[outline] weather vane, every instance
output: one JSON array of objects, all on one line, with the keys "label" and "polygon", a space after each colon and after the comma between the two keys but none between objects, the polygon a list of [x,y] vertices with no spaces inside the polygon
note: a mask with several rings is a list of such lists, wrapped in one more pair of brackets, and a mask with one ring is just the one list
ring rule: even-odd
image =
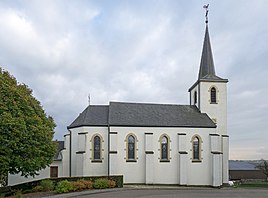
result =
[{"label": "weather vane", "polygon": [[209,4],[205,5],[203,7],[206,11],[205,18],[206,16],[206,20],[205,23],[208,23],[208,15],[209,9],[208,11]]}]

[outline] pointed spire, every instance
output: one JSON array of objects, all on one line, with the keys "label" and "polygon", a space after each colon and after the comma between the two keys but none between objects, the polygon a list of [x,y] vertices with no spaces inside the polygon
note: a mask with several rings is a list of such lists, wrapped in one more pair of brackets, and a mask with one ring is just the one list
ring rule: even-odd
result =
[{"label": "pointed spire", "polygon": [[206,20],[206,25],[205,36],[204,40],[202,53],[200,66],[199,73],[199,79],[203,79],[203,78],[207,79],[211,78],[215,79],[215,77],[217,78],[215,73],[215,69],[214,65],[212,52],[209,35],[208,26],[207,22]]},{"label": "pointed spire", "polygon": [[211,80],[226,80],[216,76],[214,64],[212,51],[211,47],[209,34],[208,27],[208,11],[209,4],[205,5],[202,7],[207,10],[206,11],[205,18],[206,18],[205,23],[206,23],[205,36],[204,40],[202,53],[200,66],[198,80],[202,79]]}]

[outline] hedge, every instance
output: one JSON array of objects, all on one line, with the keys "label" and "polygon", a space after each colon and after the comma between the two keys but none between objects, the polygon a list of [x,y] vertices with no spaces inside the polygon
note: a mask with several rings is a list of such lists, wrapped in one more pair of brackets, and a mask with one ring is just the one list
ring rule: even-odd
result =
[{"label": "hedge", "polygon": [[84,180],[88,180],[94,182],[95,180],[103,178],[106,179],[112,180],[116,182],[116,187],[119,188],[123,187],[123,175],[118,175],[114,176],[109,176],[111,177],[106,176],[102,176],[86,177],[67,177],[51,178],[47,178],[45,179],[28,182],[22,184],[14,185],[15,186],[0,187],[0,196],[3,195],[9,195],[14,194],[14,192],[20,191],[24,193],[24,192],[28,192],[32,190],[35,187],[41,184],[41,181],[49,179],[49,180],[53,181],[56,186],[57,184],[57,183],[64,180],[71,181]]}]

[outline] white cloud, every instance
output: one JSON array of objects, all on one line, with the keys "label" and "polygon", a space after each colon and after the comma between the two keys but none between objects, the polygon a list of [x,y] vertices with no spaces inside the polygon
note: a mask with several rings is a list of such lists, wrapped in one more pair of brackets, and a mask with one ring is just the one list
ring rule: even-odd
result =
[{"label": "white cloud", "polygon": [[[197,78],[204,34],[204,12],[202,6],[208,2],[184,1],[137,1],[133,2],[117,1],[70,1],[46,1],[8,1],[0,3],[0,57],[1,65],[12,73],[18,80],[27,84],[34,90],[34,95],[41,101],[47,112],[53,116],[58,125],[55,137],[61,140],[66,128],[87,105],[87,97],[90,92],[92,104],[106,104],[110,101],[124,101],[170,103],[188,104],[188,88],[194,83]],[[268,38],[266,22],[268,5],[264,0],[251,1],[247,0],[210,2],[209,27],[217,75],[228,79],[229,129],[232,158],[268,158],[265,152],[267,135],[265,123],[268,118],[267,92],[266,88],[268,71],[266,68],[268,48],[266,42]]]}]

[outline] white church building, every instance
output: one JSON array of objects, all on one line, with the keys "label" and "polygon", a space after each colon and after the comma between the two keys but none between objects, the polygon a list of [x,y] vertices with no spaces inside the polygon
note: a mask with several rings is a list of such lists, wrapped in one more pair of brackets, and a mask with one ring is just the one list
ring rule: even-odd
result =
[{"label": "white church building", "polygon": [[[64,137],[64,143],[59,141],[59,147],[56,159],[52,164],[40,173],[35,179],[54,177],[97,176],[123,175],[125,184],[165,184],[209,186],[218,187],[228,183],[229,137],[227,133],[227,79],[216,76],[210,41],[207,21],[198,78],[189,89],[189,105],[116,102],[111,102],[107,105],[90,105],[67,127],[68,132]],[[9,186],[27,180],[17,175],[9,175]]]}]

